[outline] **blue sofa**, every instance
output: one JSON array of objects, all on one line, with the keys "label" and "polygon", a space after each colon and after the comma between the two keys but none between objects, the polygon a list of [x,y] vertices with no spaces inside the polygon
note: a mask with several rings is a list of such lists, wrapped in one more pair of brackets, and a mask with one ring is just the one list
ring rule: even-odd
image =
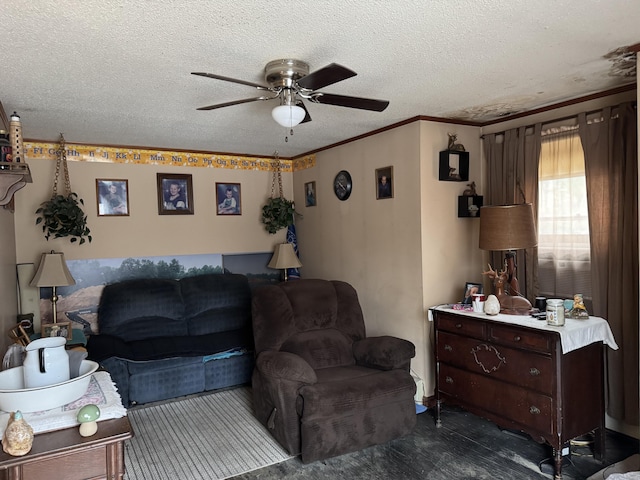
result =
[{"label": "blue sofa", "polygon": [[251,292],[247,278],[243,275],[226,273],[187,277],[180,280],[158,279],[137,279],[106,285],[103,291],[98,311],[98,334],[90,337],[87,343],[88,358],[101,364],[111,375],[126,407],[190,394],[249,383],[254,364],[251,322]]}]

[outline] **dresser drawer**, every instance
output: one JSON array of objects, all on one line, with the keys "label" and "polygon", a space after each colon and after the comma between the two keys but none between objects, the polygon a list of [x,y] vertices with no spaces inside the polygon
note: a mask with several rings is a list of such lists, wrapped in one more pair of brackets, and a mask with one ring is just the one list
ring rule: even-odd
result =
[{"label": "dresser drawer", "polygon": [[488,338],[492,341],[504,345],[526,349],[544,353],[551,353],[556,340],[556,334],[549,332],[535,331],[518,327],[512,327],[505,325],[490,324],[488,327]]},{"label": "dresser drawer", "polygon": [[438,362],[455,366],[478,374],[487,376],[548,395],[553,395],[553,362],[550,356],[518,350],[488,342],[444,332],[437,331],[437,356]]},{"label": "dresser drawer", "polygon": [[466,318],[462,316],[455,316],[439,313],[437,315],[437,329],[461,334],[481,339],[486,338],[486,323],[480,320],[472,318]]},{"label": "dresser drawer", "polygon": [[533,430],[548,435],[553,435],[553,401],[551,397],[527,389],[502,382],[496,379],[462,370],[449,365],[440,364],[438,375],[438,388],[440,392],[458,401],[463,406],[468,405],[476,407],[518,424],[528,431]]}]

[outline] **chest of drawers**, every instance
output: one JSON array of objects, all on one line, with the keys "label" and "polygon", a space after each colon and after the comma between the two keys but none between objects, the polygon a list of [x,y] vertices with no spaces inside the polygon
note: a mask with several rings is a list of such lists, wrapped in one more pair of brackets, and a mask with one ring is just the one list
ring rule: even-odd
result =
[{"label": "chest of drawers", "polygon": [[437,424],[441,425],[441,402],[456,404],[505,428],[523,431],[539,442],[549,444],[554,450],[556,478],[561,478],[562,448],[572,438],[595,431],[595,456],[601,458],[604,451],[604,399],[603,342],[594,342],[567,353],[563,353],[560,336],[557,331],[542,329],[495,321],[483,314],[471,316],[450,311],[434,310],[435,329]]}]

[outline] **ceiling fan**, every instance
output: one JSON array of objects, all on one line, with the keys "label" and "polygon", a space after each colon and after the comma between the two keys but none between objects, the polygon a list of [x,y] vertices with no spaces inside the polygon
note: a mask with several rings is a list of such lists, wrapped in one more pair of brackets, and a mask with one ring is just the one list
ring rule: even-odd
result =
[{"label": "ceiling fan", "polygon": [[304,104],[303,99],[318,104],[325,104],[381,112],[388,106],[389,101],[324,93],[317,90],[357,75],[354,71],[338,64],[333,63],[309,74],[309,65],[303,61],[292,59],[280,59],[269,62],[265,67],[265,81],[268,86],[215,74],[200,72],[192,72],[192,74],[254,87],[261,91],[269,92],[271,94],[201,107],[196,110],[210,110],[257,101],[273,100],[277,99],[281,102],[272,111],[273,119],[284,127],[291,128],[301,123],[310,122],[311,118]]}]

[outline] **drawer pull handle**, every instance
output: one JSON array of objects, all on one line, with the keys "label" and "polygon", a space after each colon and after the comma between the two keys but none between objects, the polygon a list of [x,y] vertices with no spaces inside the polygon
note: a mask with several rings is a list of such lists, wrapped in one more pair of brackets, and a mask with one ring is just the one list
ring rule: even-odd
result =
[{"label": "drawer pull handle", "polygon": [[533,414],[537,415],[541,413],[539,408],[538,408],[535,406],[530,406],[530,413]]},{"label": "drawer pull handle", "polygon": [[453,383],[453,379],[451,377],[447,376],[445,378],[445,382],[449,384],[452,384]]},{"label": "drawer pull handle", "polygon": [[456,326],[457,329],[462,328],[462,324],[461,323],[457,323]]},{"label": "drawer pull handle", "polygon": [[446,351],[452,351],[453,349],[449,344],[445,344],[444,349]]},{"label": "drawer pull handle", "polygon": [[517,335],[515,336],[514,337],[514,341],[518,342],[521,341],[521,337]]},{"label": "drawer pull handle", "polygon": [[533,367],[531,368],[530,369],[530,375],[535,376],[541,375],[540,374],[540,372],[537,368]]}]

